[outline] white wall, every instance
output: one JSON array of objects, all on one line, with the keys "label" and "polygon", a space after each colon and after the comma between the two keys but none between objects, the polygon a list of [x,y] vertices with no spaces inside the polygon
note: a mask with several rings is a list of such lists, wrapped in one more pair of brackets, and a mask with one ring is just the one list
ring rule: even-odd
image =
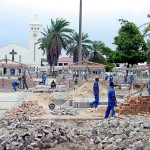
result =
[{"label": "white wall", "polygon": [[7,55],[7,59],[11,59],[12,61],[12,54],[9,53],[13,51],[11,50],[13,50],[18,53],[14,55],[14,60],[19,62],[19,57],[21,54],[21,63],[29,64],[28,63],[28,48],[26,48],[14,43],[10,44],[9,44],[5,46],[0,47],[0,59],[5,59],[5,55]]}]

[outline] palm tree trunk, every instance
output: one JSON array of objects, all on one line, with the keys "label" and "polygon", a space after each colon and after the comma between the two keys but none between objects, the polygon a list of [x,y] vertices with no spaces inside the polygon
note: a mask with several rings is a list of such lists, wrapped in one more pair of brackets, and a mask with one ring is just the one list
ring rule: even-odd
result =
[{"label": "palm tree trunk", "polygon": [[80,0],[80,4],[79,17],[79,52],[78,61],[82,61],[82,0]]},{"label": "palm tree trunk", "polygon": [[55,62],[53,65],[53,75],[54,77],[55,67]]},{"label": "palm tree trunk", "polygon": [[50,75],[52,75],[52,66],[50,64]]}]

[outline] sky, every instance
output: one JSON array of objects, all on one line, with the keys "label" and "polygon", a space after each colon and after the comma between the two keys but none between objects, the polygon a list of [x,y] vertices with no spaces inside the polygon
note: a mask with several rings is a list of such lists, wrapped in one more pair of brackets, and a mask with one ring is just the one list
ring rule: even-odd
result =
[{"label": "sky", "polygon": [[[70,26],[68,26],[78,32],[79,24],[79,0],[0,0],[0,46],[2,46],[14,42],[26,47],[28,47],[29,25],[34,19],[35,15],[37,15],[39,21],[42,25],[42,28],[46,28],[47,25],[50,26],[50,19],[63,18],[70,22]],[[115,45],[112,44],[120,26],[118,19],[124,19],[133,22],[138,26],[150,21],[150,20],[147,16],[150,12],[150,0],[82,0],[83,6],[82,10],[83,16],[82,21],[83,25],[82,26],[82,30],[84,33],[88,33],[90,40],[98,40],[104,42],[106,46],[110,47],[111,49],[115,49]]]}]

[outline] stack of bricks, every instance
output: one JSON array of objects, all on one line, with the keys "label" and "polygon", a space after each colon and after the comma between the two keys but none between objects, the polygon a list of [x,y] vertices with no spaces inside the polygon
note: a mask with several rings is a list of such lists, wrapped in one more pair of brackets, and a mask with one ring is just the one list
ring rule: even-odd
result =
[{"label": "stack of bricks", "polygon": [[127,99],[122,103],[118,104],[118,110],[119,114],[123,114],[126,115],[131,114],[135,114],[135,115],[139,113],[150,113],[150,96],[138,96],[140,97],[130,96],[132,97],[127,97]]}]

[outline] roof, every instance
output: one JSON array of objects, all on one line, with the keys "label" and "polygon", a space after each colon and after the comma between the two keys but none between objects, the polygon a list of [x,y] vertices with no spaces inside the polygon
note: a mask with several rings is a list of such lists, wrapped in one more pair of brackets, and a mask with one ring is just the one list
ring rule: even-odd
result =
[{"label": "roof", "polygon": [[7,67],[14,68],[25,68],[30,66],[16,61],[13,61],[9,59],[1,59],[0,62],[0,67],[4,67],[9,68]]},{"label": "roof", "polygon": [[0,48],[6,47],[7,46],[11,46],[9,45],[13,46],[16,46],[21,47],[27,49],[29,48],[24,46],[23,46],[17,43],[11,42],[13,43],[10,43],[0,46]]},{"label": "roof", "polygon": [[105,69],[105,67],[106,65],[98,63],[92,62],[85,60],[83,61],[82,61],[70,64],[65,66],[65,68],[74,69]]},{"label": "roof", "polygon": [[148,65],[140,66],[139,65],[137,66],[132,68],[122,67],[124,68],[117,67],[113,68],[113,71],[118,71],[129,70],[130,71],[139,70],[143,71],[141,70],[148,70],[149,68],[149,66]]},{"label": "roof", "polygon": [[73,63],[73,57],[61,57],[58,59],[58,63],[62,62]]}]

